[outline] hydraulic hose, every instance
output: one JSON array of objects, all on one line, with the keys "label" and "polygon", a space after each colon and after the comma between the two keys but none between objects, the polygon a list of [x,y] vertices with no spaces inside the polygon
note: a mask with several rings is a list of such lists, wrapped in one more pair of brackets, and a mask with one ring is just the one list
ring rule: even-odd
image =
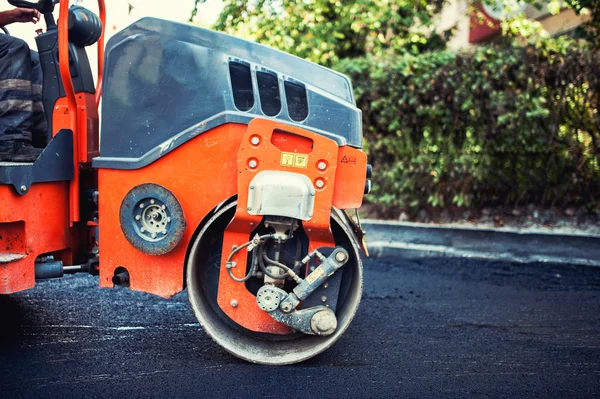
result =
[{"label": "hydraulic hose", "polygon": [[[234,266],[229,266],[234,255],[242,249],[247,247],[255,241],[253,240],[245,243],[235,248],[231,253],[228,258],[226,263],[229,276],[236,282],[244,282],[250,279],[256,267],[256,262],[254,262],[247,275],[243,278],[238,278],[234,276],[231,270]],[[260,241],[262,241],[273,237],[272,233],[258,237]],[[258,256],[257,247],[253,248],[253,256]]]}]

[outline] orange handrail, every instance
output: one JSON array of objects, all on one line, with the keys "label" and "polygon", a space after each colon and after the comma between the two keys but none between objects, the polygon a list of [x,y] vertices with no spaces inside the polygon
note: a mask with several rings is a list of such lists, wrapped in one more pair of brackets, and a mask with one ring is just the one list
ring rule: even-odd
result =
[{"label": "orange handrail", "polygon": [[68,32],[69,0],[61,0],[58,23],[58,41],[59,67],[62,83],[66,94],[69,117],[69,127],[73,134],[73,151],[74,175],[69,187],[69,213],[71,226],[80,219],[79,192],[79,153],[77,121],[77,108],[75,92],[69,66],[69,45]]},{"label": "orange handrail", "polygon": [[102,25],[102,30],[101,35],[97,43],[98,68],[98,72],[96,94],[95,99],[97,107],[100,105],[100,101],[102,94],[102,85],[104,62],[104,49],[105,51],[104,42],[106,19],[105,0],[98,0],[99,11],[99,15]]},{"label": "orange handrail", "polygon": [[[58,42],[59,66],[61,78],[67,98],[68,106],[68,110],[70,117],[70,129],[75,133],[77,126],[77,109],[76,100],[73,83],[70,73],[69,66],[69,57],[68,20],[69,0],[62,0],[60,3],[60,9],[58,23]],[[67,59],[67,63],[63,61]]]},{"label": "orange handrail", "polygon": [[[59,66],[61,78],[66,95],[69,118],[69,127],[73,133],[74,176],[70,184],[69,191],[70,213],[70,225],[80,220],[79,181],[79,166],[80,160],[78,118],[77,102],[69,66],[69,43],[68,30],[69,0],[61,0],[60,7],[58,25],[58,38]],[[99,11],[99,15],[102,25],[101,35],[98,41],[98,81],[95,99],[96,106],[100,105],[99,104],[102,92],[102,79],[104,63],[104,40],[106,16],[105,4],[104,0],[98,0]]]}]

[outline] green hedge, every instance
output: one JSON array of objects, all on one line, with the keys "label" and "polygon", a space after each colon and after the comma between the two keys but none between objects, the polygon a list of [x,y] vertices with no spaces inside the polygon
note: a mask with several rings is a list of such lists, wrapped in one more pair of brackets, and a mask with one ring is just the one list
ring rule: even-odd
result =
[{"label": "green hedge", "polygon": [[531,203],[544,206],[584,205],[592,208],[600,206],[600,76],[600,53],[572,46],[569,42],[551,41],[543,48],[517,46],[508,41],[459,53],[444,51],[417,55],[368,57],[342,61],[336,68],[352,77],[359,106],[363,111],[366,148],[374,168],[374,189],[369,201],[389,207],[412,211],[426,207],[517,205]]}]

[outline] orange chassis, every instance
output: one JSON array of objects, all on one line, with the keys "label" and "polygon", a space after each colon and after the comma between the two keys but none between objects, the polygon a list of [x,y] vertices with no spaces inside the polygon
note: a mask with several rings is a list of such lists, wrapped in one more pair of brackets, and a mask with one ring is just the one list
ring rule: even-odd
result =
[{"label": "orange chassis", "polygon": [[[245,286],[230,279],[227,274],[225,260],[232,247],[248,241],[253,230],[261,221],[262,217],[249,214],[247,208],[250,181],[261,171],[282,171],[305,174],[316,187],[314,215],[302,224],[309,240],[309,251],[324,246],[335,246],[330,228],[331,208],[351,209],[360,207],[364,193],[367,164],[366,154],[356,148],[339,145],[331,139],[313,132],[273,120],[256,118],[248,124],[226,123],[203,133],[171,151],[149,165],[136,170],[91,169],[92,158],[98,155],[98,105],[101,94],[101,85],[95,94],[75,94],[66,62],[59,67],[67,95],[56,102],[53,112],[53,125],[55,133],[62,129],[73,130],[74,176],[71,181],[34,183],[23,196],[8,185],[0,185],[0,294],[12,293],[31,288],[35,286],[35,261],[41,256],[51,255],[66,265],[86,262],[93,247],[98,244],[100,287],[112,288],[115,271],[122,268],[127,270],[131,289],[166,297],[172,296],[184,289],[185,266],[190,246],[195,236],[220,203],[237,197],[237,206],[234,218],[225,230],[217,300],[220,308],[236,323],[252,331],[285,334],[291,330],[259,309],[255,299]],[[168,253],[159,256],[146,254],[133,247],[125,237],[120,224],[120,210],[123,200],[129,191],[143,183],[153,183],[168,189],[180,202],[185,218],[185,231],[179,244]],[[67,20],[68,0],[62,0],[59,21],[59,57],[67,60],[68,37]],[[82,205],[86,200],[82,194],[83,190],[97,190],[98,204],[98,219],[91,219],[82,214]],[[103,32],[98,47],[100,83],[102,74],[104,49]],[[248,253],[240,250],[233,259],[238,264],[246,264]],[[99,0],[101,21],[105,22],[104,1]],[[245,271],[239,268],[231,270],[239,279]],[[238,306],[230,306],[234,298]]]}]

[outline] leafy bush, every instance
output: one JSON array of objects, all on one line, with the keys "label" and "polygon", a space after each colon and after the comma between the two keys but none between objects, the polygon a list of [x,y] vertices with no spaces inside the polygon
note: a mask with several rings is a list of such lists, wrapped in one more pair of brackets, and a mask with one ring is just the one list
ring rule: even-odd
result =
[{"label": "leafy bush", "polygon": [[359,107],[363,110],[365,141],[374,170],[374,190],[370,201],[386,206],[413,210],[428,206],[466,206],[477,207],[486,205],[534,203],[540,205],[583,205],[594,207],[600,206],[600,78],[598,74],[600,54],[576,46],[566,39],[551,39],[542,46],[519,46],[510,41],[480,47],[469,53],[431,52],[417,56],[402,55],[373,56],[339,62],[336,68],[350,75],[354,83]]},{"label": "leafy bush", "polygon": [[245,35],[251,39],[324,65],[328,66],[340,59],[358,57],[386,50],[417,53],[434,48],[443,48],[445,43],[444,38],[430,29],[434,17],[440,10],[446,0],[361,0],[355,1],[321,0],[300,1],[290,0],[224,0],[224,8],[215,27],[218,30]]}]

